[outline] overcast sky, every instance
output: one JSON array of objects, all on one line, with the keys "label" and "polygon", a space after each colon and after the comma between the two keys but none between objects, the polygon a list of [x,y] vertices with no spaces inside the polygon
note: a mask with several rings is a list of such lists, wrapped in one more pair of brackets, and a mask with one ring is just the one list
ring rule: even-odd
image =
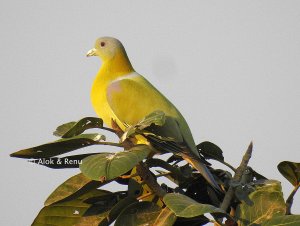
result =
[{"label": "overcast sky", "polygon": [[[55,1],[0,1],[1,12],[0,16],[1,34],[0,50],[1,144],[0,162],[1,172],[0,201],[1,211],[0,225],[30,225],[43,205],[44,201],[52,190],[78,170],[53,170],[39,166],[29,164],[24,160],[8,158],[10,152],[55,140],[51,133],[57,125],[87,116],[95,116],[90,101],[90,90],[93,79],[100,66],[100,61],[96,58],[86,58],[85,54],[93,45],[96,38],[102,36],[111,36],[119,38],[123,43],[135,69],[149,80],[177,106],[188,122],[197,143],[206,140],[216,143],[223,149],[226,160],[236,167],[239,163],[243,154],[252,139],[254,143],[254,150],[250,165],[265,176],[282,181],[286,198],[292,188],[277,171],[277,165],[281,160],[300,161],[299,155],[300,141],[300,88],[300,1],[211,1],[140,1]],[[294,202],[293,212],[300,212],[300,194],[298,193]],[[100,146],[99,150],[109,151],[114,149]]]}]

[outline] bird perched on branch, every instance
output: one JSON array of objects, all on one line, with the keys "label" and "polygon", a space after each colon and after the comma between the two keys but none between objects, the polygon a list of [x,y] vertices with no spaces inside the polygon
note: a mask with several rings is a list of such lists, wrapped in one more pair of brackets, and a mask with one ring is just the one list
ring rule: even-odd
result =
[{"label": "bird perched on branch", "polygon": [[[215,181],[212,175],[205,165],[201,161],[199,153],[197,149],[189,127],[185,119],[172,103],[162,94],[147,80],[133,69],[122,43],[117,39],[110,37],[103,37],[97,39],[93,48],[87,53],[87,56],[97,56],[101,58],[102,64],[92,86],[91,95],[92,104],[96,112],[103,120],[107,125],[111,126],[112,119],[117,123],[119,127],[125,129],[124,125],[134,125],[146,116],[153,112],[158,110],[164,112],[166,116],[165,124],[161,128],[157,128],[156,134],[165,137],[172,137],[175,142],[165,142],[163,148],[176,154],[179,155],[187,161],[202,174],[203,177],[215,188],[219,190],[219,186]],[[157,140],[150,138],[150,142],[158,144]]]}]

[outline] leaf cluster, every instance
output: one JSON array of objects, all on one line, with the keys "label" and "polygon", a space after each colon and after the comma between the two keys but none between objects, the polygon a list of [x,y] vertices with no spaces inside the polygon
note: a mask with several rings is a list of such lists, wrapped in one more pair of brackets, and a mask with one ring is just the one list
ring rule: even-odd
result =
[{"label": "leaf cluster", "polygon": [[[278,171],[295,187],[285,203],[281,189],[280,181],[269,180],[247,165],[240,180],[236,180],[234,176],[238,169],[226,162],[221,149],[216,145],[208,141],[203,142],[197,145],[200,154],[204,161],[215,160],[225,165],[232,173],[223,169],[215,169],[207,166],[224,192],[216,191],[206,182],[204,178],[179,156],[173,155],[165,161],[157,157],[158,151],[153,146],[146,144],[137,144],[136,137],[141,136],[146,139],[149,134],[157,139],[162,143],[172,141],[172,138],[161,137],[149,131],[152,126],[162,126],[165,122],[164,112],[157,111],[152,113],[135,125],[131,126],[123,133],[116,127],[112,129],[104,127],[101,118],[87,117],[75,122],[69,122],[58,127],[54,133],[59,139],[52,142],[21,150],[11,154],[12,157],[24,158],[33,163],[56,169],[75,168],[81,171],[59,185],[46,200],[43,207],[31,225],[36,226],[89,226],[98,225],[103,226],[113,224],[119,226],[153,225],[158,226],[185,225],[204,225],[212,221],[215,225],[263,225],[300,225],[300,215],[291,215],[291,207],[300,182],[300,163],[282,162],[278,165]],[[68,155],[68,153],[78,149],[83,149],[91,145],[112,146],[125,149],[117,152],[103,152],[101,147],[97,153],[84,153],[76,155]],[[101,133],[88,133],[88,129],[98,129],[103,132],[110,132],[116,134],[120,139],[119,143],[105,141],[105,136]],[[101,188],[112,181],[127,186],[125,190],[113,192]],[[159,177],[174,183],[174,187],[157,181]],[[224,204],[226,195],[231,189],[233,196]]]}]

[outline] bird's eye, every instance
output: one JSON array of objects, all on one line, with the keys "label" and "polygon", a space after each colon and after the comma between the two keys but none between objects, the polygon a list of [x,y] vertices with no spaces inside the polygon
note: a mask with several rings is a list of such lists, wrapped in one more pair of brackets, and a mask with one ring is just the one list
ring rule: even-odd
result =
[{"label": "bird's eye", "polygon": [[102,47],[106,46],[105,45],[105,42],[101,42],[100,45]]}]

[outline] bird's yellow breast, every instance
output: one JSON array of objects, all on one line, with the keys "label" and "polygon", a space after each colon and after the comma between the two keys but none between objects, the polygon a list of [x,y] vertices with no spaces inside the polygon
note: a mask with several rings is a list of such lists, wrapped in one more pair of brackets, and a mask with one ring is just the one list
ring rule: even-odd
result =
[{"label": "bird's yellow breast", "polygon": [[95,111],[99,117],[103,119],[104,123],[110,126],[111,126],[111,115],[113,115],[113,113],[107,102],[106,93],[107,85],[108,85],[110,81],[105,77],[107,76],[97,76],[94,81],[91,91],[91,99],[92,105]]},{"label": "bird's yellow breast", "polygon": [[104,123],[111,127],[111,120],[113,119],[117,121],[118,125],[122,127],[123,124],[118,119],[110,107],[107,100],[107,88],[110,83],[114,80],[120,77],[133,71],[131,64],[124,60],[124,52],[116,55],[112,61],[104,63],[97,74],[92,86],[91,93],[91,99],[92,105],[95,111],[99,117],[103,119]]}]

